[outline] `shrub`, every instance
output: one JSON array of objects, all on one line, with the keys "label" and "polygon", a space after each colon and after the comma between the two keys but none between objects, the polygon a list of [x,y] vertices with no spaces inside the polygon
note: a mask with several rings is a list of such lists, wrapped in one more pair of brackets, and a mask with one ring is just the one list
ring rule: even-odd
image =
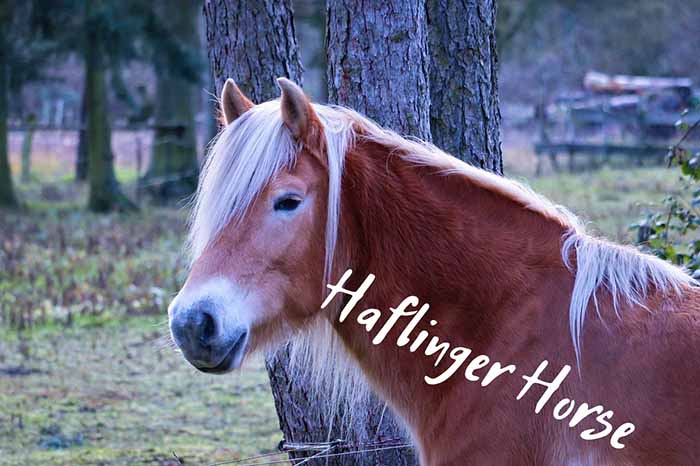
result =
[{"label": "shrub", "polygon": [[637,233],[637,241],[645,250],[672,263],[686,267],[694,277],[700,279],[700,233],[695,233],[700,225],[700,152],[688,149],[687,143],[698,131],[700,119],[691,124],[686,121],[688,114],[686,110],[677,124],[683,135],[677,143],[669,148],[667,159],[669,167],[677,167],[680,171],[679,189],[677,194],[670,195],[663,200],[663,209],[649,214],[641,221],[631,226]]}]

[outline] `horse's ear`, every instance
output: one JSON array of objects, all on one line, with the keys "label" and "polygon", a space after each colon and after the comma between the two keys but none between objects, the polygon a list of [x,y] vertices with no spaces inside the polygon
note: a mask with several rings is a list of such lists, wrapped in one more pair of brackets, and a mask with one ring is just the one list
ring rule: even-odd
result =
[{"label": "horse's ear", "polygon": [[221,109],[225,125],[231,124],[234,121],[241,115],[254,106],[254,105],[240,90],[234,81],[229,77],[224,84],[221,96]]},{"label": "horse's ear", "polygon": [[294,138],[298,140],[306,140],[313,121],[317,118],[309,100],[299,86],[288,79],[281,77],[276,80],[282,92],[281,99],[281,109],[283,122],[291,132]]}]

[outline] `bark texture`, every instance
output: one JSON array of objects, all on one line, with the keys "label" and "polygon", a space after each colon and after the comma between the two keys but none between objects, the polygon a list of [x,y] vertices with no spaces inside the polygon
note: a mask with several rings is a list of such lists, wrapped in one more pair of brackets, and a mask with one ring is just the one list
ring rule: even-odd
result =
[{"label": "bark texture", "polygon": [[79,141],[77,148],[75,171],[76,169],[75,180],[81,182],[87,180],[88,165],[87,142],[87,104],[87,78],[83,85],[82,97],[81,99]]},{"label": "bark texture", "polygon": [[286,77],[301,84],[302,70],[293,21],[292,7],[290,0],[253,0],[249,1],[235,0],[205,0],[204,10],[209,60],[218,96],[227,77],[233,78],[244,93],[256,103],[279,97],[279,89],[276,83],[276,77]]},{"label": "bark texture", "polygon": [[36,122],[34,115],[30,115],[27,121],[27,128],[24,134],[21,149],[21,183],[28,183],[31,178],[31,152]]},{"label": "bark texture", "polygon": [[430,65],[425,1],[390,0],[378,2],[368,2],[360,0],[328,0],[327,5],[327,39],[329,102],[345,105],[361,112],[380,123],[403,134],[430,141],[430,123],[429,119],[430,99],[428,70]]},{"label": "bark texture", "polygon": [[[17,200],[14,193],[11,171],[9,163],[8,142],[8,130],[7,126],[8,112],[9,63],[7,39],[4,27],[0,29],[0,206],[4,206],[13,207],[17,206]],[[3,24],[8,24],[12,17],[11,10],[11,2],[5,6],[0,8],[0,18]]]},{"label": "bark texture", "polygon": [[[407,3],[397,0],[381,2],[365,2],[358,0],[328,0],[327,7],[328,93],[330,102],[348,106],[366,114],[381,124],[404,134],[431,141],[431,108],[430,71],[440,63],[437,58],[431,60],[428,44],[428,5],[423,1]],[[204,6],[210,62],[218,95],[226,78],[231,77],[254,102],[262,102],[280,96],[274,79],[284,75],[300,83],[302,71],[289,1],[256,0],[244,3],[232,0],[206,0]],[[460,16],[449,21],[464,21],[464,12],[477,15],[464,25],[456,45],[448,43],[451,32],[446,32],[444,48],[448,54],[469,53],[469,58],[456,57],[436,79],[440,86],[453,85],[449,80],[469,79],[468,83],[455,88],[447,107],[433,106],[434,118],[452,128],[453,134],[467,134],[468,149],[458,151],[444,144],[452,153],[474,152],[479,165],[500,172],[499,121],[496,80],[496,58],[493,40],[494,7],[491,2],[478,2],[474,0],[465,5]],[[307,382],[294,377],[289,368],[287,351],[282,350],[266,362],[282,430],[288,442],[321,442],[338,438],[367,441],[380,441],[407,437],[392,415],[385,411],[384,404],[375,399],[366,406],[352,407],[363,412],[352,413],[357,425],[345,426],[350,432],[341,432],[337,418],[330,419],[318,408],[307,389]],[[387,450],[313,461],[308,464],[355,465],[416,465],[418,460],[408,450]],[[475,123],[489,132],[467,131],[466,126]],[[478,52],[470,47],[487,47]],[[454,110],[461,113],[451,119]],[[466,99],[463,108],[457,104]]]},{"label": "bark texture", "polygon": [[[280,76],[285,76],[297,82],[301,82],[302,70],[294,28],[291,5],[288,0],[282,1],[258,0],[244,3],[231,0],[206,0],[204,7],[209,58],[217,90],[219,94],[227,77],[232,77],[247,96],[257,103],[279,97],[279,91],[275,79]],[[285,347],[267,360],[268,372],[282,431],[286,440],[296,442],[324,442],[335,439],[367,437],[366,433],[370,431],[374,437],[384,406],[375,401],[367,414],[354,417],[366,419],[362,424],[341,429],[339,417],[329,418],[312,396],[308,388],[310,382],[293,375],[289,366],[289,355]],[[400,450],[335,457],[309,461],[310,465],[326,465],[337,466],[390,464],[394,465],[413,464],[404,462]],[[377,438],[395,438],[398,427],[386,416]],[[366,407],[356,407],[360,411]]]},{"label": "bark texture", "polygon": [[428,0],[429,39],[431,60],[430,69],[430,96],[431,100],[430,121],[433,143],[447,152],[473,165],[501,174],[503,170],[500,142],[500,113],[498,105],[498,90],[497,79],[498,63],[495,37],[496,15],[496,0]]}]

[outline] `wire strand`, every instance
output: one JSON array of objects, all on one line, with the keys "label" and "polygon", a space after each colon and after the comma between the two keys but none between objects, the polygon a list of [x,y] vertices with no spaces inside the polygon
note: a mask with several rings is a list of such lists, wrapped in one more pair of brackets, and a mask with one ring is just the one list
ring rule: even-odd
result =
[{"label": "wire strand", "polygon": [[[303,465],[314,459],[323,459],[350,455],[383,451],[394,449],[413,448],[412,444],[404,443],[393,445],[385,445],[394,439],[365,444],[365,446],[374,446],[374,448],[366,448],[357,450],[334,453],[330,453],[337,448],[345,448],[352,447],[352,444],[342,445],[337,442],[318,444],[298,444],[291,448],[287,448],[283,451],[253,456],[236,460],[220,462],[211,464],[208,466],[216,466],[234,464],[241,466],[260,466],[282,464],[291,464],[295,466]],[[326,445],[326,448],[308,457],[302,458],[289,458],[282,460],[269,461],[260,463],[250,461],[258,459],[267,458],[275,455],[286,454],[295,451],[307,451],[317,449]]]}]

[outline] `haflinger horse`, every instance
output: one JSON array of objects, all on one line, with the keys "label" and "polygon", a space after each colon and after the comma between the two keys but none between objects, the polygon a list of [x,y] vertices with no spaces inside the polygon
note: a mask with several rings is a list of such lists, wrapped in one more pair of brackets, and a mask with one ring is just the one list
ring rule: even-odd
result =
[{"label": "haflinger horse", "polygon": [[464,163],[429,144],[402,137],[347,108],[312,104],[298,85],[280,77],[281,99],[255,105],[228,79],[220,99],[225,126],[210,150],[195,200],[189,242],[193,261],[187,281],[169,308],[171,334],[188,362],[205,373],[224,373],[238,368],[251,353],[290,341],[317,348],[314,364],[323,370],[340,364],[337,354],[342,354],[404,421],[424,465],[688,465],[700,463],[700,295],[693,279],[680,269],[639,251],[589,236],[571,214],[515,182]]}]

